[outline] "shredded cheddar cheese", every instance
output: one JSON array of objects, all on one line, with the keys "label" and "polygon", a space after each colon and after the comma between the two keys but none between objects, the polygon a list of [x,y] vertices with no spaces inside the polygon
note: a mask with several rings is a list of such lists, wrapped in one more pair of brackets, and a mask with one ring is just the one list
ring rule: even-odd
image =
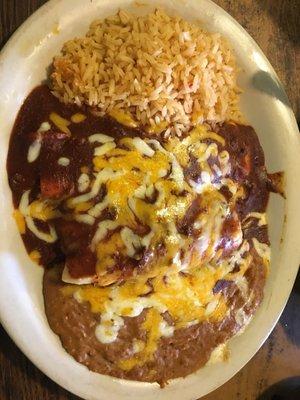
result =
[{"label": "shredded cheddar cheese", "polygon": [[24,217],[20,211],[16,209],[17,210],[14,210],[13,216],[16,222],[18,229],[20,233],[21,234],[25,234],[26,229],[26,225]]},{"label": "shredded cheddar cheese", "polygon": [[38,264],[39,264],[40,258],[41,260],[41,255],[39,251],[37,250],[33,250],[29,255],[29,256],[32,260],[34,262]]},{"label": "shredded cheddar cheese", "polygon": [[129,370],[138,365],[144,364],[147,361],[151,360],[155,351],[157,348],[158,341],[161,337],[161,333],[159,328],[161,323],[164,321],[160,313],[153,308],[151,308],[147,313],[145,321],[141,327],[147,332],[147,339],[146,343],[144,347],[141,351],[137,352],[135,357],[127,359],[120,360],[119,367],[124,370]]},{"label": "shredded cheddar cheese", "polygon": [[83,114],[79,113],[75,113],[77,114],[72,115],[71,120],[72,122],[78,124],[76,123],[80,123],[83,122],[87,117]]},{"label": "shredded cheddar cheese", "polygon": [[59,129],[63,132],[68,134],[72,134],[71,133],[68,127],[69,126],[71,122],[62,117],[56,113],[54,112],[52,112],[49,117],[50,121]]},{"label": "shredded cheddar cheese", "polygon": [[120,110],[114,109],[116,110],[112,110],[109,115],[113,118],[119,123],[129,127],[137,127],[137,123],[134,120],[131,115]]},{"label": "shredded cheddar cheese", "polygon": [[31,217],[37,219],[44,221],[47,221],[56,218],[60,216],[60,213],[49,203],[45,201],[36,200],[30,204],[29,212]]},{"label": "shredded cheddar cheese", "polygon": [[[21,198],[19,205],[19,211],[24,217],[27,228],[36,236],[41,240],[49,243],[53,243],[57,240],[57,236],[56,232],[54,228],[50,223],[48,226],[50,232],[45,232],[39,229],[35,223],[34,218],[31,214],[32,210],[31,209],[31,204],[29,202],[30,190],[24,192]],[[43,205],[42,203],[38,205],[38,210],[35,210],[35,206],[33,209],[38,212],[39,219],[45,218],[45,214],[43,212]]]}]

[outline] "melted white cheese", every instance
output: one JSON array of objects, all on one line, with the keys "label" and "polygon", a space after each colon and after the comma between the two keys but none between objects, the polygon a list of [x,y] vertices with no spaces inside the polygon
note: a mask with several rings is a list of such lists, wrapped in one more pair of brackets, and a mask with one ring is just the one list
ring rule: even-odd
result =
[{"label": "melted white cheese", "polygon": [[134,146],[142,155],[147,155],[145,156],[152,157],[155,153],[155,152],[145,141],[138,137],[134,137],[136,138],[133,138],[132,142]]},{"label": "melted white cheese", "polygon": [[180,190],[181,189],[182,191],[184,184],[184,175],[182,167],[181,167],[176,158],[173,154],[172,157],[172,171],[170,175],[170,178],[174,180],[177,184]]},{"label": "melted white cheese", "polygon": [[138,187],[134,192],[134,196],[137,198],[144,199],[146,196],[146,189],[147,191],[146,185],[142,185]]},{"label": "melted white cheese", "polygon": [[42,144],[41,139],[39,136],[29,147],[28,151],[27,158],[28,163],[32,163],[32,162],[36,161],[39,156],[41,149]]},{"label": "melted white cheese", "polygon": [[133,257],[136,252],[137,249],[141,247],[141,240],[140,236],[136,235],[132,230],[127,227],[124,227],[121,231],[121,237],[125,246],[127,250],[127,254],[129,257]]},{"label": "melted white cheese", "polygon": [[229,153],[225,150],[223,150],[219,155],[218,157],[220,165],[222,172],[222,173],[224,177],[230,173],[231,167],[229,160],[230,158]]},{"label": "melted white cheese", "polygon": [[88,214],[79,214],[75,216],[75,219],[77,222],[84,223],[89,225],[93,225],[95,222],[95,218]]},{"label": "melted white cheese", "polygon": [[53,226],[49,225],[49,233],[46,233],[38,229],[34,222],[34,221],[31,217],[27,216],[25,219],[27,226],[31,232],[35,234],[39,239],[44,241],[48,243],[52,243],[56,241],[57,239],[56,231],[55,230]]},{"label": "melted white cheese", "polygon": [[175,328],[175,327],[168,324],[166,324],[168,323],[164,320],[159,323],[159,329],[161,336],[165,337],[169,337],[173,336]]},{"label": "melted white cheese", "polygon": [[48,243],[52,243],[56,241],[57,239],[57,235],[55,230],[54,227],[49,224],[49,233],[44,232],[38,229],[34,222],[33,218],[30,215],[30,207],[29,200],[30,190],[24,192],[21,198],[19,206],[19,210],[24,217],[25,219],[26,224],[29,230],[36,235],[39,239],[44,241]]},{"label": "melted white cheese", "polygon": [[70,159],[65,157],[62,157],[58,159],[58,164],[61,166],[65,166],[65,167],[69,165],[70,163]]},{"label": "melted white cheese", "polygon": [[95,334],[97,338],[100,342],[104,344],[108,344],[113,342],[117,339],[118,333],[120,329],[124,324],[124,319],[116,315],[105,314],[101,314],[101,323],[96,327]]},{"label": "melted white cheese", "polygon": [[266,213],[250,212],[246,217],[243,222],[244,222],[252,218],[258,219],[258,226],[262,226],[267,225],[267,217]]},{"label": "melted white cheese", "polygon": [[109,231],[112,230],[116,229],[119,225],[117,221],[108,220],[104,220],[104,221],[99,222],[97,230],[93,238],[92,243],[92,249],[95,249],[95,247],[100,241],[104,239]]},{"label": "melted white cheese", "polygon": [[106,143],[105,143],[101,146],[95,148],[94,153],[95,156],[102,156],[104,155],[116,147],[116,144],[113,142],[108,142]]},{"label": "melted white cheese", "polygon": [[51,126],[49,122],[45,121],[46,122],[43,122],[40,126],[38,130],[38,132],[41,132],[42,133],[47,131],[51,129]]},{"label": "melted white cheese", "polygon": [[254,247],[257,253],[265,262],[269,263],[270,259],[270,246],[264,243],[259,242],[256,238],[254,238],[252,239]]},{"label": "melted white cheese", "polygon": [[94,134],[90,136],[89,137],[89,142],[92,143],[98,142],[99,143],[104,143],[113,142],[114,140],[114,138],[107,135],[98,133],[99,134]]},{"label": "melted white cheese", "polygon": [[155,149],[160,151],[161,152],[165,154],[169,154],[168,155],[170,154],[164,149],[160,143],[160,142],[155,139],[149,139],[148,138],[147,143],[152,144],[154,145]]},{"label": "melted white cheese", "polygon": [[100,216],[102,212],[109,204],[109,202],[107,198],[104,198],[102,202],[97,203],[95,206],[88,210],[88,214],[96,218]]},{"label": "melted white cheese", "polygon": [[[36,161],[40,154],[42,143],[42,136],[38,135],[35,141],[30,145],[28,150],[27,159],[28,163],[32,163],[32,162]],[[41,134],[51,129],[49,122],[43,122],[40,126],[37,132]]]},{"label": "melted white cheese", "polygon": [[228,350],[227,343],[222,343],[212,351],[210,358],[207,364],[207,365],[211,365],[222,362],[226,361],[226,360],[228,356]]},{"label": "melted white cheese", "polygon": [[79,176],[78,181],[78,190],[80,193],[85,192],[88,188],[90,184],[90,180],[89,176],[85,173],[83,173]]},{"label": "melted white cheese", "polygon": [[150,245],[152,237],[153,239],[154,233],[153,231],[150,231],[149,234],[145,235],[142,239],[141,237],[141,242],[142,246],[146,247],[147,249]]},{"label": "melted white cheese", "polygon": [[218,300],[214,300],[212,301],[206,306],[205,315],[208,316],[214,312],[218,304]]},{"label": "melted white cheese", "polygon": [[123,171],[119,171],[115,172],[110,168],[104,168],[99,172],[97,173],[96,178],[93,184],[91,192],[87,193],[84,194],[71,199],[70,201],[72,205],[75,205],[84,202],[88,201],[93,198],[96,197],[100,190],[102,184],[108,182],[106,181],[116,179],[124,174],[124,172]]}]

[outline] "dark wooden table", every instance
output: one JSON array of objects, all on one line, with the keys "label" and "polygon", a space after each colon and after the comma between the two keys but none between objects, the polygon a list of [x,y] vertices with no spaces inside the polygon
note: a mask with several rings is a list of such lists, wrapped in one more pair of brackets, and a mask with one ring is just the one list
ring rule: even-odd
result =
[{"label": "dark wooden table", "polygon": [[[204,398],[206,400],[300,400],[300,275],[299,273],[294,288],[284,312],[273,332],[265,344],[252,360],[232,379],[219,389]],[[215,2],[224,8],[242,24],[259,44],[273,65],[285,87],[298,121],[300,120],[299,88],[300,44],[300,0],[215,0]],[[0,400],[76,400],[77,398],[59,387],[32,365],[13,343],[0,325]],[[46,1],[42,0],[0,0],[0,49],[19,25],[32,13]]]}]

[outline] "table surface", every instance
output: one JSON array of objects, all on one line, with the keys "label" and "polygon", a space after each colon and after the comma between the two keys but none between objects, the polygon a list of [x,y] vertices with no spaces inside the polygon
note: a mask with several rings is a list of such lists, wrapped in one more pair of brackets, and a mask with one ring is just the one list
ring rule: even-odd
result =
[{"label": "table surface", "polygon": [[[264,345],[249,363],[233,378],[223,386],[214,392],[203,398],[203,400],[295,400],[300,399],[300,315],[298,311],[300,307],[300,275],[299,273],[294,288],[284,312],[274,330]],[[274,67],[285,88],[298,121],[300,120],[299,88],[300,26],[299,22],[300,12],[300,0],[216,0],[214,1],[228,11],[252,36],[258,43]],[[39,371],[19,350],[13,343],[0,325],[0,400],[75,400],[79,398],[72,395],[58,386]],[[0,49],[19,25],[32,13],[46,1],[42,0],[0,0]]]}]

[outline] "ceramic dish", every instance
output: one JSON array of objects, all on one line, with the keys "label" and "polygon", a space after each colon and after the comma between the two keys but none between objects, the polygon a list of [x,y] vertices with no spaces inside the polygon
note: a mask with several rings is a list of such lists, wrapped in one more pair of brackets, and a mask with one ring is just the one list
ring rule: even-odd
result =
[{"label": "ceramic dish", "polygon": [[12,338],[25,354],[49,377],[68,390],[86,399],[127,399],[163,399],[172,398],[181,400],[199,398],[227,381],[255,354],[273,328],[289,296],[297,270],[300,257],[297,241],[297,233],[300,226],[299,187],[300,165],[299,157],[300,143],[296,122],[285,94],[272,68],[258,47],[245,31],[223,10],[208,0],[165,0],[162,5],[170,13],[175,12],[189,20],[199,19],[206,29],[219,32],[228,38],[233,45],[241,70],[239,83],[244,91],[242,98],[242,110],[258,135],[266,156],[266,164],[269,172],[284,171],[286,200],[271,195],[268,211],[272,256],[270,273],[265,290],[265,298],[254,319],[244,333],[228,342],[231,353],[229,362],[209,365],[184,379],[176,379],[163,389],[154,384],[120,380],[92,373],[72,359],[63,349],[58,339],[50,329],[45,316],[42,294],[42,269],[31,263],[24,249],[12,216],[11,194],[8,185],[5,165],[9,138],[13,123],[20,106],[32,88],[46,78],[48,66],[65,41],[86,31],[89,24],[97,15],[103,17],[113,13],[120,7],[133,10],[137,13],[144,13],[163,2],[151,2],[151,7],[124,0],[108,1],[104,0],[84,1],[51,0],[24,23],[2,51],[0,61],[0,86],[1,90],[0,109],[0,160],[1,166],[0,213],[2,221],[0,228],[0,263],[1,267],[0,288],[0,315],[2,323]]}]

